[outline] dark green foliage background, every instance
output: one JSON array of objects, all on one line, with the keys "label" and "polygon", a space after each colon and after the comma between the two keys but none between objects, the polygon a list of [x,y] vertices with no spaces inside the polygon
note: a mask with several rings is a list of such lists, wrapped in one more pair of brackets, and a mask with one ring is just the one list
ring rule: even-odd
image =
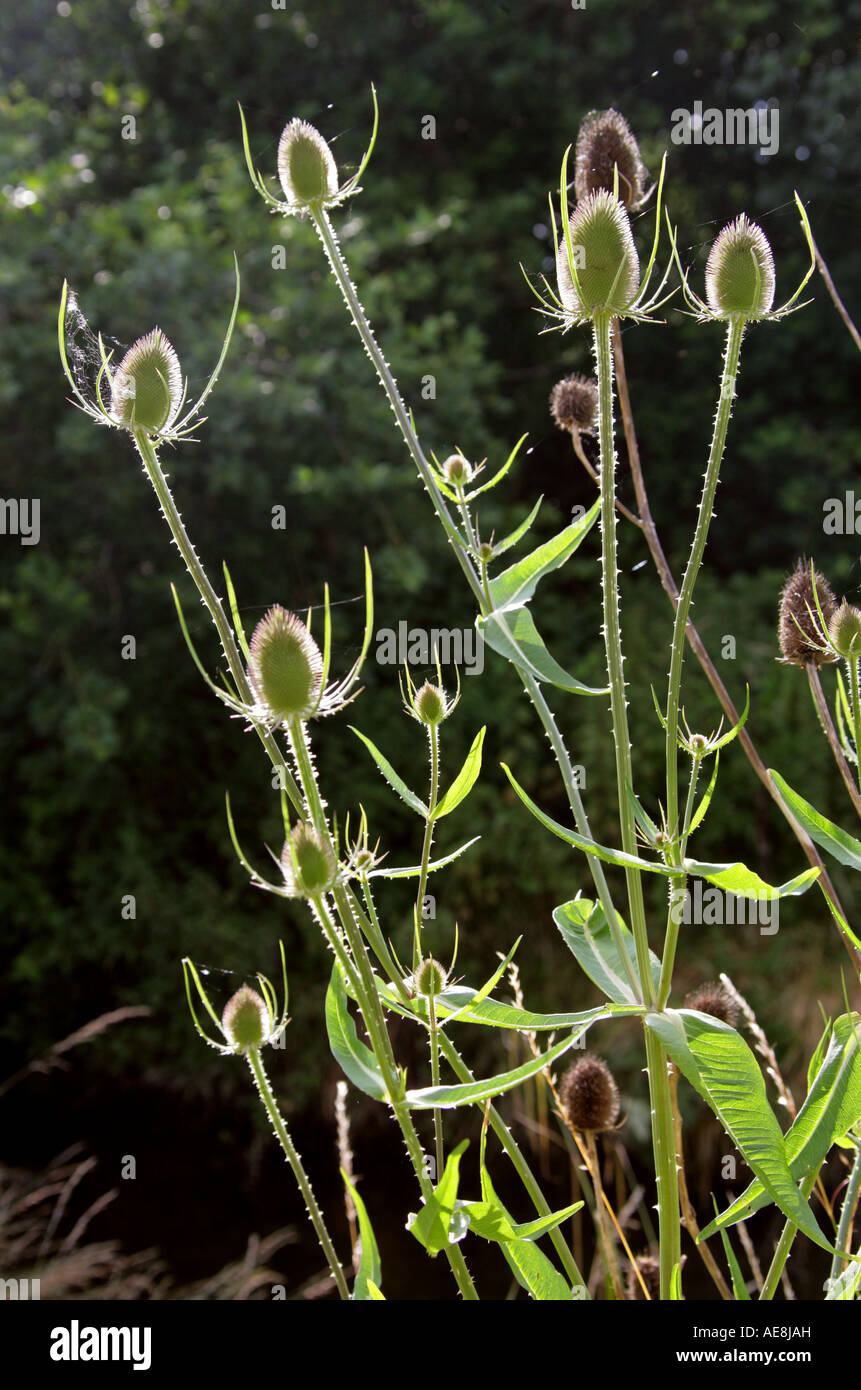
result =
[{"label": "dark green foliage background", "polygon": [[[295,113],[318,123],[347,172],[365,149],[373,79],[382,105],[381,134],[362,195],[335,216],[354,275],[427,448],[500,462],[524,430],[530,450],[481,514],[485,526],[511,527],[543,491],[537,538],[549,536],[593,489],[547,414],[547,393],[560,374],[589,366],[587,333],[543,336],[518,264],[537,274],[548,254],[547,195],[581,119],[592,106],[619,106],[638,134],[652,175],[669,146],[668,200],[696,286],[714,233],[741,209],[762,222],[775,250],[781,299],[793,289],[806,261],[792,190],[798,186],[845,303],[858,310],[858,3],[711,3],[461,3],[349,4],[323,0],[284,11],[241,0],[71,0],[71,6],[33,0],[3,10],[0,241],[3,497],[40,497],[42,542],[29,549],[7,535],[0,546],[3,781],[1,1032],[9,1071],[103,1009],[146,1001],[153,1020],[108,1034],[88,1060],[90,1071],[198,1088],[236,1082],[194,1038],[181,990],[181,956],[242,974],[275,969],[278,934],[287,942],[293,1024],[283,1067],[295,1107],[316,1097],[327,1056],[320,1013],[329,963],[303,910],[250,891],[228,845],[222,798],[230,789],[242,842],[260,864],[279,837],[277,802],[259,746],[211,702],[181,644],[168,584],[178,580],[199,646],[214,667],[218,650],[128,441],[68,407],[54,340],[59,287],[67,276],[90,323],[125,345],[158,323],[175,343],[194,394],[215,359],[229,309],[234,248],[244,277],[237,335],[199,440],[165,455],[179,503],[212,575],[228,559],[249,625],[271,604],[317,605],[327,578],[337,602],[336,669],[346,668],[361,634],[362,545],[374,560],[378,626],[467,626],[470,602],[308,225],[268,218],[243,169],[236,105],[243,102],[259,167],[271,174],[281,126]],[[750,332],[696,619],[716,655],[725,633],[736,636],[737,658],[721,665],[736,701],[751,683],[751,727],[767,760],[845,824],[850,817],[799,674],[774,664],[776,592],[798,552],[813,552],[838,589],[857,593],[855,538],[823,538],[822,502],[854,486],[859,462],[856,353],[817,279],[814,303],[786,322]],[[470,679],[445,739],[452,775],[478,724],[489,723],[484,780],[438,841],[447,848],[480,829],[482,844],[435,885],[439,915],[427,938],[445,954],[460,923],[460,968],[473,979],[523,932],[520,962],[528,1003],[548,1009],[592,999],[550,922],[551,907],[589,885],[584,864],[538,830],[512,798],[497,764],[505,759],[550,813],[564,814],[557,776],[515,678],[490,652],[484,676]],[[624,343],[653,511],[677,574],[684,564],[714,410],[722,331],[667,312],[667,326],[629,328]],[[785,906],[776,939],[740,927],[690,932],[680,948],[682,988],[729,967],[795,1066],[817,1022],[815,998],[836,999],[842,953],[818,894]],[[627,528],[622,543],[623,620],[640,793],[654,806],[661,784],[661,744],[648,690],[665,679],[669,609],[638,537]],[[803,867],[800,850],[734,747],[700,845],[702,857],[746,857],[765,877],[786,877]],[[339,816],[363,803],[396,863],[416,859],[418,826],[388,794],[341,718],[314,726],[324,790]],[[602,677],[595,537],[541,593],[535,612],[552,652],[586,681]],[[671,111],[699,100],[723,108],[774,98],[780,110],[780,153],[763,161],[748,147],[670,145]],[[550,692],[575,758],[587,771],[587,802],[598,837],[616,838],[606,704]],[[371,663],[352,721],[375,737],[414,786],[426,775],[422,733],[402,715],[394,670]],[[691,724],[716,724],[715,707],[698,669],[688,662]],[[405,894],[383,895],[389,930],[403,944],[409,916]],[[654,225],[648,210],[634,228],[643,250]],[[135,894],[136,920],[121,919],[122,895]],[[420,399],[423,375],[436,376],[436,400]],[[136,636],[137,660],[120,659],[124,635]],[[275,505],[287,508],[287,531],[270,526]],[[436,140],[420,138],[425,115],[436,116]],[[120,137],[127,114],[136,117],[137,140]],[[275,246],[285,246],[286,269],[272,269]]]}]

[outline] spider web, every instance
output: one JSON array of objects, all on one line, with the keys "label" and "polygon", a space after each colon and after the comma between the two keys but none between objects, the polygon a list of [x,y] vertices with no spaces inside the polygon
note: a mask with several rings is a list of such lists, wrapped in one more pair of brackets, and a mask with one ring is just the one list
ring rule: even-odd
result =
[{"label": "spider web", "polygon": [[[63,327],[67,360],[73,381],[85,400],[96,407],[98,402],[96,384],[103,364],[98,335],[94,334],[80,308],[77,296],[73,290],[68,288]],[[105,354],[110,359],[112,368],[121,360],[127,348],[120,340],[102,334],[101,340]],[[102,397],[107,406],[110,389],[105,372],[102,376],[101,387]]]}]

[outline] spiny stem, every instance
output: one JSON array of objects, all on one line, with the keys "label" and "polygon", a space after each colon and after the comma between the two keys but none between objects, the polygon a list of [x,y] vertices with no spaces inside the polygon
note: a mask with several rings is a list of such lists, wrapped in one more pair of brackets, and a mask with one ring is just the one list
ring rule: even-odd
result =
[{"label": "spiny stem", "polygon": [[[799,1229],[791,1220],[787,1220],[784,1226],[759,1296],[761,1301],[768,1301],[773,1298],[789,1255],[792,1245]],[[808,1200],[818,1177],[818,1170],[814,1169],[800,1184],[800,1192],[804,1202]]]},{"label": "spiny stem", "polygon": [[[663,589],[675,609],[678,602],[678,590],[653,519],[644,479],[627,382],[621,331],[616,318],[613,328],[613,348],[619,399],[629,463],[635,490],[639,515],[637,519],[645,538]],[[825,893],[843,918],[847,917],[821,854],[807,832],[795,818],[781,798],[757,749],[748,724],[739,731],[738,739],[755,774],[790,827],[811,865],[819,870],[819,881]],[[739,713],[695,625],[689,618],[686,631],[688,642],[731,725],[738,725]],[[861,961],[847,938],[841,933],[841,940],[856,968]]]},{"label": "spiny stem", "polygon": [[[241,701],[251,704],[253,698],[229,622],[185,528],[155,450],[145,431],[136,428],[133,432],[135,443],[188,572],[194,581],[214,623]],[[255,728],[274,766],[284,776],[285,790],[296,810],[301,810],[301,797],[296,783],[284,765],[284,760],[273,737],[265,729]]]},{"label": "spiny stem", "polygon": [[288,1162],[292,1168],[303,1197],[309,1215],[330,1268],[335,1279],[340,1297],[349,1301],[350,1295],[346,1280],[309,1179],[280,1112],[260,1056],[259,1049],[251,1049],[247,1055],[247,1060],[268,1116]]},{"label": "spiny stem", "polygon": [[861,738],[861,695],[859,695],[859,660],[856,656],[846,661],[850,684],[852,709],[853,737],[856,751],[859,788],[861,788]]},{"label": "spiny stem", "polygon": [[[489,1108],[489,1122],[506,1152],[540,1216],[548,1216],[552,1213],[542,1190],[516,1140],[498,1110],[491,1104]],[[558,1227],[548,1233],[567,1276],[574,1287],[586,1288],[586,1282]],[[439,1037],[441,1049],[453,1071],[460,1081],[468,1084],[475,1081],[475,1075],[464,1062],[455,1046],[445,1032],[441,1030]]]},{"label": "spiny stem", "polygon": [[681,677],[685,648],[685,634],[695,585],[704,555],[735,391],[740,353],[745,324],[742,318],[732,318],[728,325],[719,399],[694,537],[680,592],[674,622],[667,698],[665,743],[667,818],[670,834],[676,834],[678,827],[678,732]]},{"label": "spiny stem", "polygon": [[861,794],[843,751],[824,692],[818,667],[814,662],[808,662],[806,668],[809,687],[818,718],[855,810],[861,817]]},{"label": "spiny stem", "polygon": [[[387,363],[370,327],[326,212],[312,210],[312,215],[331,268],[368,356],[373,364],[407,446],[478,604],[480,613],[486,617],[493,606],[484,607],[486,595],[463,547],[463,543],[433,476]],[[512,661],[544,727],[559,765],[569,802],[580,834],[591,838],[590,829],[569,756],[554,719],[535,679],[522,665]],[[599,861],[590,856],[588,865],[617,950],[629,975],[636,998],[640,998],[639,988],[620,934],[606,878]],[[507,627],[503,617],[499,614],[498,621]]]},{"label": "spiny stem", "polygon": [[[409,1108],[401,1098],[401,1082],[368,954],[343,884],[337,884],[330,890],[352,957],[351,981],[374,1054],[380,1069],[394,1115],[402,1130],[410,1160],[426,1202],[432,1194],[432,1187],[425,1173],[424,1158]],[[315,776],[310,748],[303,723],[295,718],[289,725],[289,735],[303,790],[315,829],[332,842]],[[468,1301],[478,1297],[460,1247],[448,1244],[446,1254],[462,1296]],[[314,907],[329,942],[338,942],[338,931],[326,901],[321,897],[314,900]]]},{"label": "spiny stem", "polygon": [[439,786],[439,727],[433,724],[428,726],[429,753],[430,759],[430,784],[428,810],[425,825],[415,908],[416,929],[414,935],[414,970],[418,968],[421,950],[420,934],[424,899],[427,885],[429,864],[433,838],[434,822]]},{"label": "spiny stem", "polygon": [[[622,654],[617,569],[612,364],[609,317],[600,314],[594,318],[594,345],[597,367],[599,398],[599,434],[601,469],[601,516],[604,637],[611,697],[611,709],[616,757],[617,790],[623,850],[636,855],[636,832],[629,790],[633,785]],[[652,1129],[659,1211],[661,1299],[669,1299],[673,1273],[680,1260],[680,1219],[677,1175],[666,1054],[656,1035],[646,1026],[645,1037],[652,1115]],[[655,993],[650,961],[641,876],[636,868],[625,869],[642,996],[648,1005],[654,1005]]]},{"label": "spiny stem", "polygon": [[[594,322],[594,347],[597,365],[599,396],[599,431],[601,470],[601,522],[604,637],[609,682],[616,765],[617,789],[622,845],[626,854],[637,855],[635,822],[628,789],[633,785],[631,754],[624,680],[618,586],[615,498],[615,447],[613,434],[612,381],[612,362],[610,344],[610,318],[598,315]],[[641,875],[635,867],[626,867],[625,871],[643,1000],[650,1005],[654,1002]]]}]

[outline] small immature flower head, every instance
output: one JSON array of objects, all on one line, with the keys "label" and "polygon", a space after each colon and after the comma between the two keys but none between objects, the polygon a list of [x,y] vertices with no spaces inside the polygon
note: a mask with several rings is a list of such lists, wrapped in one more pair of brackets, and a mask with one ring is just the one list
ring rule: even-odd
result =
[{"label": "small immature flower head", "polygon": [[861,655],[861,611],[844,600],[832,617],[829,624],[829,636],[832,644],[841,657],[848,660],[857,660]]},{"label": "small immature flower head", "polygon": [[228,1001],[222,1016],[222,1029],[229,1044],[235,1052],[244,1053],[259,1048],[271,1036],[273,1025],[269,1011],[262,997],[247,985],[243,985]]},{"label": "small immature flower head", "polygon": [[597,1055],[586,1053],[563,1076],[559,1092],[562,1105],[570,1124],[577,1130],[599,1132],[611,1129],[615,1124],[619,1110],[619,1092],[615,1081],[605,1062]]},{"label": "small immature flower head", "polygon": [[629,210],[636,209],[643,201],[645,169],[642,164],[638,144],[623,116],[613,108],[599,112],[592,112],[584,119],[578,134],[575,153],[575,193],[579,202],[602,188],[612,193],[614,185],[614,168],[618,168],[618,197]]},{"label": "small immature flower head", "polygon": [[421,962],[415,975],[415,987],[417,992],[424,997],[437,996],[445,987],[447,977],[446,973],[440,964],[430,956]]},{"label": "small immature flower head", "polygon": [[558,381],[551,392],[550,401],[552,418],[559,429],[579,433],[593,433],[597,416],[598,400],[597,381],[576,373]]},{"label": "small immature flower head", "polygon": [[488,564],[492,560],[494,553],[494,549],[493,545],[487,542],[481,542],[478,546],[477,554],[479,559]]},{"label": "small immature flower head", "polygon": [[[660,1261],[652,1256],[645,1255],[636,1257],[637,1267],[652,1300],[657,1302],[660,1298]],[[626,1277],[626,1296],[629,1301],[646,1301],[642,1286],[634,1269],[629,1266]]]},{"label": "small immature flower head", "polygon": [[779,611],[778,636],[782,663],[804,667],[811,662],[818,666],[835,659],[831,652],[822,649],[824,637],[817,607],[817,599],[827,628],[833,617],[837,606],[835,597],[826,579],[816,570],[811,577],[811,565],[802,557],[786,581],[781,594]]},{"label": "small immature flower head", "polygon": [[310,717],[319,699],[323,675],[323,660],[318,646],[299,618],[277,605],[271,609],[255,628],[250,645],[249,677],[256,694],[273,716],[281,720]]},{"label": "small immature flower head", "polygon": [[446,700],[444,694],[440,688],[427,681],[416,692],[414,703],[415,712],[421,722],[429,726],[435,726],[439,724],[447,717],[448,711]]},{"label": "small immature flower head", "polygon": [[443,473],[448,483],[455,487],[459,485],[464,486],[472,479],[474,470],[469,462],[459,454],[453,454],[444,461],[442,467]]},{"label": "small immature flower head", "polygon": [[111,387],[110,416],[116,424],[128,429],[139,428],[150,434],[158,433],[168,428],[177,415],[182,401],[183,385],[180,363],[174,348],[160,329],[156,328],[137,341],[125,355],[113,376]]},{"label": "small immature flower head", "polygon": [[622,202],[604,189],[600,189],[579,203],[569,223],[577,285],[572,275],[564,236],[557,253],[557,277],[559,296],[565,308],[571,313],[587,318],[598,312],[614,315],[624,313],[636,296],[639,282],[639,262],[627,213]]},{"label": "small immature flower head", "polygon": [[746,319],[756,319],[768,314],[773,305],[775,286],[775,267],[770,245],[760,227],[742,214],[721,231],[713,245],[706,266],[706,290],[708,305],[715,315],[722,318],[742,317]]},{"label": "small immature flower head", "polygon": [[723,984],[718,982],[711,982],[701,986],[686,996],[684,1007],[710,1015],[734,1028],[738,1017],[738,1006],[736,1001]]},{"label": "small immature flower head", "polygon": [[288,203],[302,205],[321,204],[338,193],[338,175],[336,163],[328,144],[314,126],[297,117],[287,124],[280,138],[277,160],[278,175]]},{"label": "small immature flower head", "polygon": [[333,850],[327,839],[306,823],[300,822],[293,828],[289,841],[285,842],[281,858],[281,867],[290,896],[316,897],[326,892],[334,885],[337,875],[337,864]]}]

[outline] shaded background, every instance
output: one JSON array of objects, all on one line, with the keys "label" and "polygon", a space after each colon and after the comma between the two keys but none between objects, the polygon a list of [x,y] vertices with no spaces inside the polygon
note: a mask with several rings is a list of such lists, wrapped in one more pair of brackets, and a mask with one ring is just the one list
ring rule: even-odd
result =
[{"label": "shaded background", "polygon": [[[470,602],[308,224],[269,218],[244,172],[236,105],[244,105],[258,167],[271,174],[281,127],[294,114],[318,124],[347,174],[366,148],[372,80],[381,100],[381,135],[360,196],[336,215],[344,250],[427,449],[500,462],[523,431],[529,450],[481,512],[484,525],[510,529],[544,493],[535,540],[550,536],[594,489],[548,417],[547,395],[559,375],[590,368],[587,332],[544,336],[521,272],[548,269],[547,192],[587,110],[615,104],[633,125],[652,176],[669,146],[668,200],[696,286],[715,232],[742,209],[761,223],[775,250],[780,300],[792,291],[807,262],[792,191],[801,190],[821,249],[850,310],[858,304],[858,3],[680,3],[460,3],[264,5],[233,0],[35,1],[1,16],[0,385],[4,496],[41,498],[41,543],[0,537],[3,809],[1,1075],[9,1076],[86,1021],[120,1005],[148,1005],[151,1014],[109,1028],[48,1075],[31,1074],[2,1100],[4,1162],[34,1171],[76,1140],[100,1159],[77,1193],[119,1185],[119,1196],[91,1225],[93,1235],[159,1248],[175,1284],[204,1278],[243,1253],[248,1233],[301,1222],[301,1209],[236,1063],[220,1062],[192,1033],[182,991],[180,957],[208,964],[219,1004],[255,969],[275,972],[278,935],[287,943],[293,1025],[272,1073],[342,1243],[332,1104],[337,1071],[327,1052],[321,1012],[330,962],[303,909],[251,892],[229,846],[222,804],[229,788],[241,839],[259,863],[278,835],[278,805],[260,749],[208,697],[181,643],[168,584],[178,582],[198,646],[214,667],[218,650],[129,442],[69,409],[56,353],[56,304],[66,276],[91,326],[125,346],[157,323],[176,345],[194,397],[216,358],[230,306],[234,249],[244,278],[237,334],[198,442],[165,454],[178,502],[212,575],[228,559],[249,626],[273,603],[316,605],[328,578],[337,604],[335,670],[346,668],[361,637],[362,545],[373,556],[378,626],[469,626]],[[751,331],[695,618],[738,705],[751,685],[751,728],[764,758],[838,821],[850,818],[800,674],[774,664],[776,594],[799,552],[813,553],[839,592],[858,594],[855,536],[823,537],[823,502],[852,488],[858,471],[857,356],[817,277],[814,303],[785,322]],[[498,765],[504,759],[550,814],[565,815],[558,777],[513,674],[491,652],[444,735],[453,772],[480,722],[489,724],[483,781],[437,842],[448,849],[480,828],[482,843],[433,884],[438,910],[426,940],[444,956],[460,923],[459,970],[474,981],[524,932],[519,961],[527,1004],[547,1011],[594,1002],[551,922],[552,907],[590,885],[585,868],[515,805]],[[675,573],[683,568],[710,434],[722,335],[669,309],[666,325],[626,330],[628,372],[652,508]],[[798,1089],[825,1008],[838,1008],[843,954],[819,894],[783,905],[777,937],[748,928],[692,928],[681,939],[678,994],[725,969],[751,1000]],[[662,786],[661,739],[648,690],[665,679],[670,612],[638,535],[622,528],[623,620],[639,791],[654,803]],[[444,1271],[412,1256],[402,1221],[414,1197],[398,1144],[369,1101],[350,1098],[356,1158],[394,1296],[450,1295]],[[803,868],[801,852],[735,745],[699,844],[702,858],[744,857],[773,882]],[[416,826],[388,793],[341,718],[315,727],[323,787],[338,815],[362,802],[395,863],[417,858]],[[551,651],[587,683],[602,677],[595,539],[542,589],[536,615]],[[771,101],[780,109],[780,152],[765,160],[749,147],[670,145],[671,111],[698,101],[723,109]],[[595,836],[614,840],[613,764],[603,700],[551,699],[586,782]],[[422,733],[402,715],[394,669],[369,662],[355,718],[415,786],[426,775]],[[628,1120],[622,1137],[637,1166],[648,1160],[647,1113],[637,1032],[623,1029],[595,1037],[619,1075]],[[692,1181],[705,1211],[726,1141],[691,1099]],[[292,1289],[320,1267],[304,1233],[274,1259]],[[718,721],[705,680],[689,660],[685,699],[692,725]],[[408,895],[391,886],[382,897],[388,930],[402,947],[409,929]],[[501,1069],[499,1039],[465,1038],[476,1066]],[[403,1034],[397,1044],[417,1077],[426,1063],[421,1040]],[[564,1153],[551,1150],[547,1180],[567,1192]],[[634,225],[642,252],[654,226],[650,209]],[[834,871],[847,907],[857,906],[851,878]],[[138,1159],[135,1182],[118,1181],[127,1154]],[[736,637],[736,659],[719,661],[724,635]],[[274,506],[286,507],[286,531],[271,528]],[[436,399],[420,398],[425,375],[436,378]],[[121,659],[125,636],[136,637],[136,660]]]}]

